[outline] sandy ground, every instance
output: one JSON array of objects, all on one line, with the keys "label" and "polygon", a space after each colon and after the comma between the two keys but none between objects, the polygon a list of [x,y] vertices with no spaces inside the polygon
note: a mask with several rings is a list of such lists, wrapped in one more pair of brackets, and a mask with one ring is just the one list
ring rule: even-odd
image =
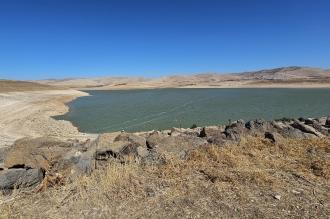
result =
[{"label": "sandy ground", "polygon": [[95,137],[95,135],[80,133],[77,128],[67,121],[58,121],[50,117],[53,116],[63,114],[67,112],[69,108],[64,104],[78,97],[88,95],[88,94],[80,91],[72,90],[49,90],[47,91],[36,91],[14,92],[0,93],[0,148],[10,146],[16,140],[23,137],[31,137],[50,136],[65,139],[75,139],[84,140]]}]

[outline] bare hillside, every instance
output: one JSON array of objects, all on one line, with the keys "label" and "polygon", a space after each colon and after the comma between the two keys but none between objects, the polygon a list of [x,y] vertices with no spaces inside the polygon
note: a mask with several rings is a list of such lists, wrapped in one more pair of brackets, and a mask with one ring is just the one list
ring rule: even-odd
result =
[{"label": "bare hillside", "polygon": [[300,67],[293,67],[286,67],[264,70],[250,72],[222,74],[214,73],[207,73],[188,75],[177,75],[158,78],[125,77],[86,78],[61,80],[47,80],[39,81],[41,84],[52,85],[70,88],[91,89],[122,89],[145,88],[197,87],[226,87],[230,88],[235,87],[330,87],[330,70],[316,68]]},{"label": "bare hillside", "polygon": [[34,82],[20,81],[4,80],[0,80],[0,92],[4,92],[23,91],[30,91],[45,90],[56,89],[56,88],[50,85],[46,84],[42,84]]}]

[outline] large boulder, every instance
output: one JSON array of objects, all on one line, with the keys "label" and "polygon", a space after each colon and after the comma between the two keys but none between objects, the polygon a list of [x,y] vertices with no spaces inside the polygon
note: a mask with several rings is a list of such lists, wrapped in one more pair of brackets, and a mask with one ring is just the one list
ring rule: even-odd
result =
[{"label": "large boulder", "polygon": [[306,125],[303,123],[297,120],[295,120],[291,126],[297,129],[298,129],[303,132],[306,133],[312,134],[318,137],[323,137],[324,135],[320,132],[318,131],[314,128],[310,126]]},{"label": "large boulder", "polygon": [[306,119],[305,124],[312,127],[317,131],[323,134],[323,135],[327,135],[329,134],[329,130],[321,124],[318,120],[314,119],[310,119],[312,120],[307,120]]},{"label": "large boulder", "polygon": [[1,171],[0,172],[0,190],[11,190],[15,188],[24,188],[31,187],[36,185],[42,181],[44,177],[44,172],[41,168],[33,169],[17,168],[19,169],[9,169]]},{"label": "large boulder", "polygon": [[90,174],[95,168],[94,155],[95,157],[95,150],[92,149],[84,152],[78,151],[73,150],[67,153],[62,157],[53,165],[52,172],[56,172],[59,173],[64,176],[70,176],[70,178],[73,178],[80,175],[85,174]]},{"label": "large boulder", "polygon": [[181,158],[185,156],[186,152],[187,152],[192,149],[200,146],[208,144],[207,140],[196,136],[186,135],[172,136],[164,135],[156,132],[147,137],[147,145],[150,151],[155,151],[159,154],[170,154],[174,156],[181,157]]},{"label": "large boulder", "polygon": [[4,162],[4,168],[33,168],[37,169],[40,168],[50,173],[59,173],[64,176],[73,176],[89,173],[94,169],[94,150],[87,148],[91,146],[87,144],[81,144],[78,142],[70,142],[68,141],[64,142],[53,138],[45,137],[32,139],[26,138],[16,141],[12,147],[8,150]]},{"label": "large boulder", "polygon": [[66,153],[71,150],[72,143],[64,142],[51,138],[42,137],[34,139],[27,138],[21,139],[16,141],[13,146],[9,149],[6,155],[4,162],[5,167],[10,168],[17,167],[41,168],[45,170],[50,170],[53,164],[58,160]]},{"label": "large boulder", "polygon": [[240,120],[236,121],[227,126],[226,127],[224,131],[225,137],[226,135],[226,140],[228,140],[238,142],[240,141],[242,135],[244,135],[247,131],[246,126],[245,128],[245,123],[243,120]]},{"label": "large boulder", "polygon": [[274,122],[269,122],[262,119],[258,119],[250,121],[244,124],[247,130],[248,131],[244,134],[255,136],[263,136],[265,132],[275,132],[277,131],[275,127],[274,126]]},{"label": "large boulder", "polygon": [[130,142],[139,146],[146,146],[146,140],[145,138],[140,136],[136,134],[130,133],[123,133],[119,134],[119,135],[115,137],[114,142],[121,141],[125,141]]},{"label": "large boulder", "polygon": [[221,145],[224,143],[226,136],[224,132],[226,127],[227,126],[208,126],[206,127],[202,127],[204,128],[200,129],[199,133],[197,136],[201,138],[205,138],[207,141],[209,143],[217,145]]},{"label": "large boulder", "polygon": [[100,160],[106,160],[110,158],[122,158],[126,156],[144,157],[148,155],[147,145],[146,140],[144,137],[139,136],[135,134],[127,133],[121,133],[113,139],[110,134],[102,134],[96,139],[95,148],[95,159]]},{"label": "large boulder", "polygon": [[283,136],[285,138],[292,138],[296,139],[299,138],[303,139],[306,138],[306,134],[300,130],[295,128],[291,126],[292,122],[290,121],[272,121],[271,124],[276,132]]}]

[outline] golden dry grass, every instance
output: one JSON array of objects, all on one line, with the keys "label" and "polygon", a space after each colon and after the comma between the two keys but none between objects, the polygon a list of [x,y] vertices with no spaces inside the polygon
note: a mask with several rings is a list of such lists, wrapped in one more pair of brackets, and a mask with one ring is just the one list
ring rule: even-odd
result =
[{"label": "golden dry grass", "polygon": [[41,84],[34,82],[20,81],[4,80],[0,80],[0,92],[8,92],[27,91],[33,91],[59,89],[53,86]]},{"label": "golden dry grass", "polygon": [[[285,218],[290,217],[299,218],[303,217],[326,218],[330,215],[330,139],[287,140],[275,145],[264,139],[258,138],[248,138],[242,140],[239,145],[230,145],[222,147],[212,146],[200,148],[190,152],[186,160],[168,158],[166,164],[158,166],[154,165],[141,165],[137,162],[129,161],[124,164],[113,162],[105,169],[95,171],[91,176],[84,176],[64,186],[59,186],[40,193],[32,194],[16,193],[16,198],[0,205],[0,217],[57,218],[142,218],[148,217],[155,218],[233,218],[241,217],[252,218]],[[12,198],[2,196],[3,200]]]}]

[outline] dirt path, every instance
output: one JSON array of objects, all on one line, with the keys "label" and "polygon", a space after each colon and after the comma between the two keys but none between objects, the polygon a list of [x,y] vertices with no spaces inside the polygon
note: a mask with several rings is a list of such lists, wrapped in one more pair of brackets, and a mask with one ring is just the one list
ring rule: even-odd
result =
[{"label": "dirt path", "polygon": [[80,131],[68,121],[58,121],[50,117],[53,116],[63,114],[67,112],[69,108],[64,104],[78,97],[88,95],[88,94],[80,91],[72,90],[49,90],[47,91],[34,91],[18,92],[0,93],[0,148],[9,146],[16,140],[23,137],[28,137],[51,136],[63,139],[68,139],[73,138],[83,140],[90,138],[94,138],[96,136],[78,132]]}]

